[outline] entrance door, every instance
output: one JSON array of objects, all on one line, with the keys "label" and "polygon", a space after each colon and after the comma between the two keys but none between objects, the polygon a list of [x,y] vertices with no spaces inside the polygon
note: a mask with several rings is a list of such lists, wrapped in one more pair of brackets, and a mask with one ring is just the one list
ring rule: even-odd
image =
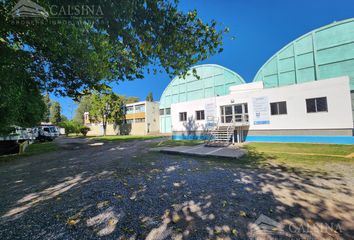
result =
[{"label": "entrance door", "polygon": [[243,103],[241,104],[237,104],[221,106],[221,123],[225,125],[228,125],[234,123],[248,123],[248,108],[247,103]]}]

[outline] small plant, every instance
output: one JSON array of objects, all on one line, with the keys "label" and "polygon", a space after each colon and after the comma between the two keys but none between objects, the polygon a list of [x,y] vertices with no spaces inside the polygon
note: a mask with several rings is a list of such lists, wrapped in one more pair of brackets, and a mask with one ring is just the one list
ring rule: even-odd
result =
[{"label": "small plant", "polygon": [[88,127],[81,127],[80,129],[81,135],[82,133],[85,137],[87,134],[89,130],[90,132],[90,128]]}]

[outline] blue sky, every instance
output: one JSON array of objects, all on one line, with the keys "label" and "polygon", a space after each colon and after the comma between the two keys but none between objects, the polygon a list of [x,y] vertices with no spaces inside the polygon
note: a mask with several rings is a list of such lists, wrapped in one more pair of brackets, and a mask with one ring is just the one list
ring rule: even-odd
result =
[{"label": "blue sky", "polygon": [[[275,53],[288,43],[300,36],[316,28],[338,21],[354,17],[354,0],[324,0],[318,1],[312,0],[298,0],[294,1],[286,0],[187,0],[181,0],[179,6],[181,10],[185,11],[197,9],[199,17],[205,22],[214,19],[222,26],[226,26],[230,28],[230,33],[225,35],[224,44],[224,51],[220,54],[216,55],[205,61],[199,63],[213,63],[221,65],[230,69],[238,73],[248,82],[252,81],[259,68]],[[159,100],[162,93],[165,88],[171,80],[166,73],[154,75],[146,75],[144,79],[114,84],[113,89],[117,94],[129,96],[137,96],[143,101],[148,93],[152,90],[155,100]],[[70,118],[74,115],[76,104],[69,98],[59,98],[52,95],[52,99],[60,102],[63,110],[63,114]],[[232,41],[232,36],[236,37]]]}]

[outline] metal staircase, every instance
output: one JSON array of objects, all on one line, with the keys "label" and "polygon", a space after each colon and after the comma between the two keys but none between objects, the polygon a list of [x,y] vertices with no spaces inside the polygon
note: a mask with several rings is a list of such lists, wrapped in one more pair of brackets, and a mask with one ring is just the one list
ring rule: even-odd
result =
[{"label": "metal staircase", "polygon": [[235,126],[231,125],[229,126],[218,126],[214,129],[210,130],[209,135],[210,135],[209,142],[210,144],[221,143],[223,144],[228,143],[231,141],[229,140],[233,140],[234,134]]}]

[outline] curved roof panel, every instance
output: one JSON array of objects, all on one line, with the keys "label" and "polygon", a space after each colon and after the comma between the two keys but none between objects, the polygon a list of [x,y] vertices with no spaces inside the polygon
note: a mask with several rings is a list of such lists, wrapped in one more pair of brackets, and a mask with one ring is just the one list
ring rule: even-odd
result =
[{"label": "curved roof panel", "polygon": [[354,18],[342,21],[333,23],[317,29],[302,36],[287,45],[270,58],[260,69],[257,73],[253,81],[263,81],[265,87],[269,88],[300,83],[341,76],[349,76],[351,80],[351,89],[354,90]]},{"label": "curved roof panel", "polygon": [[[234,72],[228,69],[218,65],[214,64],[206,64],[204,65],[200,65],[193,67],[188,71],[189,75],[184,78],[178,76],[173,79],[164,91],[160,99],[160,108],[169,108],[171,104],[176,103],[206,98],[216,96],[220,96],[229,94],[229,87],[235,85],[246,83],[241,76]],[[197,74],[200,78],[199,79],[192,74],[193,69],[197,70]]]}]

